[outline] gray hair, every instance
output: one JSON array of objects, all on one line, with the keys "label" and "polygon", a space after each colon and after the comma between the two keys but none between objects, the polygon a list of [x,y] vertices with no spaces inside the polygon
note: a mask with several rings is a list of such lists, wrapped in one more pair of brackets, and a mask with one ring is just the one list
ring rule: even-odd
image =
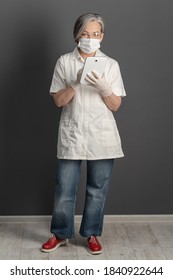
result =
[{"label": "gray hair", "polygon": [[88,13],[81,15],[76,21],[74,27],[73,34],[75,42],[79,43],[78,42],[78,41],[86,25],[90,22],[95,21],[99,23],[100,23],[101,27],[101,32],[104,33],[104,21],[101,15],[93,13]]}]

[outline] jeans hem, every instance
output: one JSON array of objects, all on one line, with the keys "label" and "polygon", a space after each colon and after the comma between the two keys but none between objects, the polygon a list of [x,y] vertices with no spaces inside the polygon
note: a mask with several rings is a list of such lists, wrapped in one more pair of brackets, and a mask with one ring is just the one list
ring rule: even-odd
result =
[{"label": "jeans hem", "polygon": [[74,235],[67,236],[63,235],[58,235],[54,232],[52,231],[51,233],[55,235],[57,239],[69,239],[74,238]]},{"label": "jeans hem", "polygon": [[80,235],[83,237],[88,238],[92,236],[101,236],[101,233],[94,233],[88,234],[84,234],[80,232]]}]

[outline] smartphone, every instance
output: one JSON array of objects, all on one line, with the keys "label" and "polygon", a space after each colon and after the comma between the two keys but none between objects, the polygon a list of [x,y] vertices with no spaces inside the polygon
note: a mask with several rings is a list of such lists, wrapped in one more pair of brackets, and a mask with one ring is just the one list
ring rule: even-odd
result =
[{"label": "smartphone", "polygon": [[100,57],[90,57],[86,58],[86,59],[83,70],[80,81],[81,84],[89,84],[89,82],[85,79],[87,74],[91,73],[94,69],[95,70],[101,75],[104,73],[105,65],[106,67],[107,57],[103,57],[99,56]]}]

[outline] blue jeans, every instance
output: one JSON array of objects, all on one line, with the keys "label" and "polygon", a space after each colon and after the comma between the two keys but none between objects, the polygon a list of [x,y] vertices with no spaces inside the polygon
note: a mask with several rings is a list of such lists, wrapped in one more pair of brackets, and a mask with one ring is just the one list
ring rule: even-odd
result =
[{"label": "blue jeans", "polygon": [[[66,238],[72,238],[74,235],[74,220],[75,210],[76,194],[79,181],[80,174],[81,160],[70,160],[58,159],[58,162],[56,178],[56,186],[54,200],[54,205],[52,218],[51,225],[51,232],[55,234],[57,238],[61,239]],[[103,224],[104,208],[106,196],[108,191],[109,181],[112,170],[114,159],[107,159],[103,160],[87,160],[87,175],[86,192],[84,208],[82,220],[80,228],[80,234],[85,237],[96,236],[100,236],[102,232]]]}]

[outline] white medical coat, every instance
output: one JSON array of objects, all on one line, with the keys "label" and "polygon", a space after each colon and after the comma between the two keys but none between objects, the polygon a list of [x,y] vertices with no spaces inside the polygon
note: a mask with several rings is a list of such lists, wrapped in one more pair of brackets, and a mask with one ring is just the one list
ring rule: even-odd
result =
[{"label": "white medical coat", "polygon": [[[60,120],[59,127],[57,150],[57,157],[60,159],[71,159],[75,160],[79,159],[84,160],[92,160],[114,158],[124,157],[122,149],[121,142],[115,118],[111,110],[107,107],[97,89],[92,86],[86,85],[80,85],[80,86],[73,98],[67,105],[63,107]],[[55,67],[50,89],[50,93],[52,94],[71,85],[75,81],[77,80],[77,72],[84,66],[84,62],[76,47],[73,52],[61,56],[58,60]],[[107,62],[104,73],[105,73],[105,78],[110,86],[114,94],[122,97],[126,95],[119,67],[117,61],[107,56],[99,50],[98,50],[95,56],[106,56],[107,58]]]}]

